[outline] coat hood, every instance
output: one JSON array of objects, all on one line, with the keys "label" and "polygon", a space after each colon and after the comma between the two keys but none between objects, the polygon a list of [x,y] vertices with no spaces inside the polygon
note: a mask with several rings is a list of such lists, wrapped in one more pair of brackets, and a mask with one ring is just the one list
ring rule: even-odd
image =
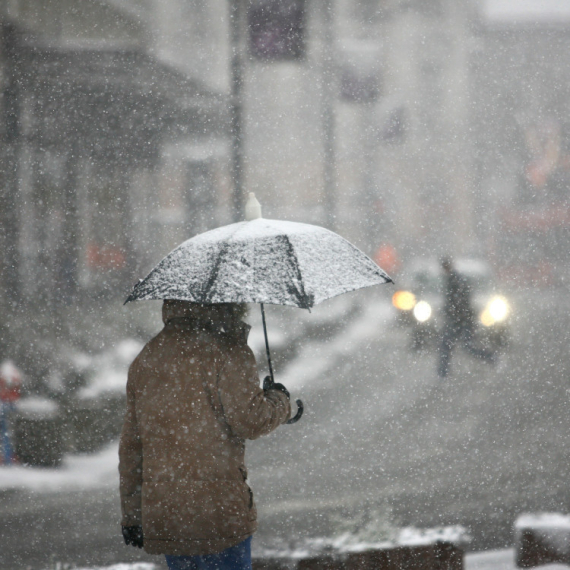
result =
[{"label": "coat hood", "polygon": [[181,319],[193,322],[198,326],[220,333],[223,333],[234,336],[242,336],[246,341],[251,327],[242,321],[232,317],[231,304],[209,304],[209,305],[180,300],[165,300],[162,309],[162,320],[165,325],[174,320]]}]

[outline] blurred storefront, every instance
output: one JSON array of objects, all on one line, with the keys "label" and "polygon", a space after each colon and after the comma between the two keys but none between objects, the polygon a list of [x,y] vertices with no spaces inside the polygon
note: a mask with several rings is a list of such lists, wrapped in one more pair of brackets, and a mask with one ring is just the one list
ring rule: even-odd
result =
[{"label": "blurred storefront", "polygon": [[[113,37],[121,19],[117,13],[94,22],[98,37],[72,37],[62,32],[63,14],[69,13],[65,2],[53,3],[52,12],[31,9],[24,1],[19,12],[0,6],[0,87],[2,91],[0,138],[1,142],[0,253],[3,322],[1,327],[0,353],[21,362],[34,375],[47,374],[51,366],[46,357],[33,357],[34,351],[51,354],[69,342],[88,312],[94,316],[93,327],[100,319],[101,302],[116,305],[143,269],[180,239],[179,226],[185,226],[185,233],[193,233],[196,213],[205,199],[192,190],[221,180],[221,192],[211,191],[207,196],[214,212],[227,176],[226,98],[149,54],[136,29],[120,39]],[[176,146],[202,148],[201,154],[181,152],[174,164],[164,156],[169,148]],[[186,177],[177,185],[173,180],[173,171],[186,170]],[[174,206],[178,211],[176,224],[165,214]],[[217,148],[215,156],[203,149]],[[72,340],[81,344],[81,334]]]}]

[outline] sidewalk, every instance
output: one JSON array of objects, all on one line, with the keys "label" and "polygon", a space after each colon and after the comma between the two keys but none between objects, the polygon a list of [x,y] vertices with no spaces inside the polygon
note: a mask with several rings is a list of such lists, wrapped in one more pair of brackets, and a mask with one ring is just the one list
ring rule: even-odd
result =
[{"label": "sidewalk", "polygon": [[[465,558],[465,570],[518,570],[514,563],[514,552],[511,548],[507,550],[494,551],[479,553],[467,554]],[[159,566],[151,563],[135,563],[131,564],[119,564],[103,567],[77,568],[74,570],[159,570]],[[570,567],[565,565],[552,564],[539,567],[545,570],[566,570]]]}]

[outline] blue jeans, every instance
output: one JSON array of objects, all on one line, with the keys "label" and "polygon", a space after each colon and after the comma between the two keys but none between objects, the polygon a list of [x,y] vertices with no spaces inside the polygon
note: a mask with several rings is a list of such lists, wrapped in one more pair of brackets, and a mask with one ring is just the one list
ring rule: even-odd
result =
[{"label": "blue jeans", "polygon": [[219,553],[199,556],[176,556],[166,555],[165,557],[169,570],[251,570],[252,566],[251,555],[251,542],[252,538],[251,536],[242,542]]},{"label": "blue jeans", "polygon": [[4,463],[6,465],[12,464],[14,457],[14,451],[13,449],[9,431],[9,416],[15,408],[13,403],[0,401],[0,463]]}]

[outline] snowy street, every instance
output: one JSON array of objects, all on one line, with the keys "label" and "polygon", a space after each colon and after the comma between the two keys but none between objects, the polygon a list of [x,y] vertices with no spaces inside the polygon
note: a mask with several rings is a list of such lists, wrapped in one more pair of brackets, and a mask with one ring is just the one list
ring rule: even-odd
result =
[{"label": "snowy street", "polygon": [[[323,553],[343,562],[343,570],[364,570],[364,566],[460,565],[462,550],[467,570],[507,570],[557,558],[570,566],[570,68],[570,0],[0,0],[0,570],[167,570],[166,561],[127,544],[173,553],[222,551],[251,534],[253,560],[306,560],[305,570]],[[121,433],[121,490],[118,470]],[[394,548],[392,552],[351,553]]]},{"label": "snowy street", "polygon": [[[469,555],[467,569],[512,569],[512,551],[500,550],[512,547],[512,523],[521,512],[565,511],[570,499],[567,453],[570,424],[566,386],[570,360],[560,334],[569,328],[568,300],[551,292],[513,296],[517,316],[512,348],[493,369],[460,352],[454,356],[452,373],[444,386],[437,386],[434,354],[409,352],[405,330],[394,327],[387,292],[379,291],[350,323],[329,338],[310,341],[284,370],[276,361],[276,377],[305,401],[306,413],[300,422],[249,444],[248,466],[261,520],[254,547],[258,553],[268,549],[286,550],[298,547],[305,539],[337,535],[352,524],[355,533],[362,516],[378,517],[379,524],[423,527],[462,524],[472,536],[471,550],[496,549],[501,553]],[[116,444],[93,456],[68,457],[61,470],[37,470],[20,467],[0,468],[0,524],[3,529],[0,568],[8,570],[46,570],[61,562],[87,568],[136,561],[154,562],[159,569],[162,562],[137,550],[125,547],[120,536]],[[260,360],[260,372],[263,377],[265,364]]]},{"label": "snowy street", "polygon": [[[348,328],[359,332],[342,334],[333,341],[337,348],[329,355],[329,345],[311,346],[316,361],[327,360],[331,366],[316,379],[297,388],[306,400],[306,419],[250,446],[250,474],[262,515],[260,535],[270,541],[272,536],[299,536],[314,529],[334,534],[337,517],[349,517],[365,509],[390,512],[395,524],[428,527],[461,523],[470,530],[473,549],[502,548],[512,545],[512,523],[521,512],[554,511],[566,512],[569,504],[567,447],[570,430],[567,382],[570,363],[564,342],[560,340],[569,327],[568,299],[551,292],[538,292],[513,295],[515,316],[512,346],[495,368],[477,361],[459,350],[454,356],[451,374],[443,385],[438,385],[434,354],[408,351],[406,331],[392,327],[381,302],[369,306],[368,311]],[[295,364],[295,374],[302,375],[302,366]],[[351,352],[350,358],[343,358],[343,349]],[[286,372],[284,382],[294,380]]]}]

